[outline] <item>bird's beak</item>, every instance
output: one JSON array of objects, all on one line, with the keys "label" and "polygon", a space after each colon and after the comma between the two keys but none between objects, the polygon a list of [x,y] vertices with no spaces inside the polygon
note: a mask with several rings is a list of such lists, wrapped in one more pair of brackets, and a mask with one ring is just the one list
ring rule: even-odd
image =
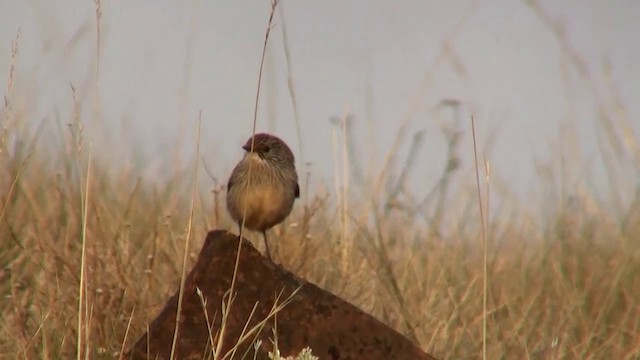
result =
[{"label": "bird's beak", "polygon": [[246,144],[241,147],[245,150],[245,151],[250,152],[251,148],[251,144],[249,143],[250,144]]}]

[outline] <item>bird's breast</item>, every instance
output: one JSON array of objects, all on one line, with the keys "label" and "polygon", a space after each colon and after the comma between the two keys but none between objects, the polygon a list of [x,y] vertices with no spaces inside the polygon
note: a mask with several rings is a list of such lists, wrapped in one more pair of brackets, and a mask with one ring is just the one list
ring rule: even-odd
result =
[{"label": "bird's breast", "polygon": [[[278,184],[273,184],[257,183],[237,190],[234,201],[236,203],[232,212],[237,221],[241,223],[243,215],[246,216],[245,223],[246,227],[253,230],[265,230],[283,221],[291,211],[294,200],[294,196],[286,191],[285,187]],[[243,210],[246,206],[246,212]]]}]

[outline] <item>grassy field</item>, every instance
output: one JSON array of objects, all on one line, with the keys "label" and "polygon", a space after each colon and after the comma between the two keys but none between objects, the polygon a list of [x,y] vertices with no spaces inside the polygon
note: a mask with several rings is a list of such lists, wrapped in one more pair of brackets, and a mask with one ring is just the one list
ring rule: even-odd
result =
[{"label": "grassy field", "polygon": [[[278,262],[294,273],[342,297],[394,327],[438,358],[473,359],[482,357],[483,319],[486,314],[488,359],[561,359],[565,358],[636,359],[640,357],[640,186],[631,194],[613,194],[606,200],[589,187],[572,188],[570,195],[557,190],[574,186],[551,180],[560,178],[552,166],[541,166],[538,192],[548,194],[544,207],[491,208],[487,213],[487,255],[485,260],[474,175],[446,168],[432,198],[419,210],[409,194],[388,192],[391,175],[366,179],[365,196],[353,197],[320,189],[307,189],[287,222],[271,233],[272,250]],[[236,231],[224,210],[224,186],[214,186],[207,191],[192,192],[194,164],[165,181],[143,180],[135,168],[109,163],[91,149],[81,130],[86,120],[78,114],[60,129],[63,141],[40,144],[44,135],[33,128],[8,96],[0,113],[3,125],[0,146],[0,359],[114,358],[138,338],[179,284],[189,221],[193,222],[187,267],[193,263],[208,230],[222,228]],[[605,122],[610,149],[639,142],[621,122]],[[632,169],[622,157],[602,155],[622,171],[608,173],[612,190],[618,181],[636,181],[640,166]],[[487,261],[487,308],[483,309],[483,263]],[[630,199],[630,206],[616,207],[614,197]],[[213,184],[205,172],[200,169],[199,184]],[[463,186],[452,189],[442,185],[459,178]],[[490,194],[509,190],[489,182]],[[260,237],[253,235],[249,236],[261,250]],[[486,203],[486,186],[483,180],[480,191]]]},{"label": "grassy field", "polygon": [[[0,213],[0,277],[1,283],[0,357],[58,359],[74,357],[78,348],[91,358],[111,358],[137,338],[178,286],[191,199],[191,175],[178,175],[168,183],[141,182],[133,169],[105,167],[90,154],[76,131],[69,132],[68,143],[50,152],[37,147],[33,134],[17,126],[4,133],[0,157],[0,191],[2,206]],[[414,339],[424,349],[441,358],[476,358],[481,355],[483,307],[483,245],[477,213],[477,200],[472,189],[451,195],[457,202],[470,204],[468,214],[441,224],[424,225],[423,213],[414,211],[400,200],[385,204],[386,194],[377,201],[353,199],[342,217],[343,202],[320,190],[310,191],[308,200],[299,202],[286,225],[276,229],[272,241],[277,259],[289,270],[345,298]],[[628,210],[613,217],[587,193],[547,209],[547,219],[539,226],[528,212],[495,215],[488,223],[488,264],[487,346],[489,358],[638,358],[640,354],[640,213],[637,201]],[[207,230],[217,228],[235,229],[224,212],[223,187],[195,196],[190,261],[196,257]],[[82,306],[79,310],[80,277],[84,285]],[[433,212],[448,212],[449,202]]]}]

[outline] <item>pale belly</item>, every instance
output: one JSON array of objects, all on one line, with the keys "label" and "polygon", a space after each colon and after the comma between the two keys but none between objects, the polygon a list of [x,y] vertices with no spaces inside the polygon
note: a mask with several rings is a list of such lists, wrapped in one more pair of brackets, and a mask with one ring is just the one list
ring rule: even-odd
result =
[{"label": "pale belly", "polygon": [[[262,231],[266,230],[283,221],[291,211],[294,200],[293,194],[288,194],[282,186],[254,186],[250,188],[238,189],[232,195],[236,201],[228,204],[229,211],[236,222],[242,223],[243,213],[247,216],[244,224],[247,229]],[[246,205],[246,213],[243,212]]]}]

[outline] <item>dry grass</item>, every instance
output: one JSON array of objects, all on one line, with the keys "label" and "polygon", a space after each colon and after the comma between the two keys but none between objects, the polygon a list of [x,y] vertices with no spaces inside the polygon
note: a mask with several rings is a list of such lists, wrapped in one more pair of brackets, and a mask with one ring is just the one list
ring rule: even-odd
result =
[{"label": "dry grass", "polygon": [[[195,196],[193,217],[189,215],[193,169],[177,174],[168,182],[147,183],[135,170],[102,162],[99,154],[89,155],[90,144],[84,139],[81,112],[76,110],[59,143],[39,144],[40,134],[12,101],[14,79],[11,74],[1,115],[3,127],[0,142],[0,295],[0,358],[56,359],[116,357],[146,330],[146,326],[180,284],[183,256],[190,267],[208,230],[215,228],[235,228],[224,214],[223,186]],[[403,173],[396,182],[387,170],[362,182],[364,198],[348,199],[349,169],[336,170],[336,199],[320,190],[305,195],[286,224],[276,230],[273,252],[286,268],[361,307],[418,342],[422,348],[441,358],[479,358],[483,349],[483,248],[473,175],[458,172],[455,151],[461,132],[445,132],[451,150],[440,182],[428,198],[417,202],[403,186]],[[630,206],[611,212],[611,203],[582,188],[569,195],[556,195],[556,184],[545,182],[558,174],[542,169],[539,188],[549,194],[543,220],[529,215],[538,209],[493,209],[487,223],[488,244],[487,283],[487,358],[602,358],[631,359],[640,357],[640,212],[639,187]],[[604,136],[601,150],[609,169],[629,167],[618,153],[635,149],[638,140],[633,134],[611,83],[612,108],[602,107]],[[335,149],[345,163],[351,149],[346,115],[341,124],[343,140]],[[634,158],[635,172],[609,172],[610,187],[640,172],[640,157]],[[450,180],[463,177],[465,185],[453,191],[448,185]],[[190,250],[184,254],[189,230],[192,235]],[[395,162],[395,147],[384,162]],[[612,198],[633,196],[612,192]],[[535,1],[529,3],[544,18]],[[398,139],[407,140],[402,127]],[[443,213],[457,214],[443,221]],[[422,138],[415,134],[416,150]],[[75,108],[82,101],[74,98]]]},{"label": "dry grass", "polygon": [[[70,358],[80,349],[91,358],[109,357],[120,352],[127,332],[126,346],[138,337],[179,283],[189,216],[191,178],[182,176],[164,185],[140,182],[130,170],[106,168],[95,160],[87,177],[88,153],[77,133],[69,133],[67,146],[49,151],[30,143],[31,134],[10,128],[0,156],[0,190],[2,206],[0,222],[2,317],[0,324],[0,358]],[[542,353],[571,358],[635,358],[640,355],[640,303],[640,212],[637,204],[615,218],[600,205],[575,206],[592,200],[587,194],[553,208],[545,225],[534,225],[527,214],[498,214],[488,228],[490,232],[487,336],[488,358],[539,358]],[[482,248],[477,216],[464,216],[441,225],[437,231],[422,225],[422,215],[396,199],[394,206],[370,212],[368,219],[360,219],[364,209],[371,208],[370,202],[351,202],[348,216],[355,250],[349,253],[346,266],[335,266],[344,254],[340,222],[342,205],[331,201],[321,193],[298,205],[287,226],[279,229],[274,251],[285,267],[360,306],[419,342],[423,348],[443,358],[479,357],[482,347]],[[222,214],[223,201],[209,193],[197,197],[193,222],[193,244],[188,259],[191,265],[208,228],[234,228]],[[83,203],[87,201],[83,315],[83,336],[78,336],[78,304],[83,232]],[[452,194],[451,211],[456,203],[476,204],[473,191]]]}]

